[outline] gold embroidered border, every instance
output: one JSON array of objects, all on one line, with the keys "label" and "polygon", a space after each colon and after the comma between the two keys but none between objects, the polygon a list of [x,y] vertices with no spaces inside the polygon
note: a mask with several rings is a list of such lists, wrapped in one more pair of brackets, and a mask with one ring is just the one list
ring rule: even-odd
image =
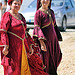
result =
[{"label": "gold embroidered border", "polygon": [[44,10],[42,10],[42,6],[39,10],[40,10],[46,14],[48,14],[50,18],[50,20],[51,20],[54,27],[57,25],[54,25],[55,21],[53,22],[50,12],[49,14],[48,11]]},{"label": "gold embroidered border", "polygon": [[0,29],[0,31],[8,32],[6,30],[2,29]]},{"label": "gold embroidered border", "polygon": [[36,26],[41,27],[39,25],[35,25],[36,28]]},{"label": "gold embroidered border", "polygon": [[33,35],[33,36],[38,37],[37,35]]},{"label": "gold embroidered border", "polygon": [[49,15],[48,11],[46,10],[42,10],[42,7],[38,9],[43,12],[44,12],[44,13]]},{"label": "gold embroidered border", "polygon": [[33,45],[35,44],[31,44],[29,46]]},{"label": "gold embroidered border", "polygon": [[39,47],[37,46],[33,45],[36,47]]},{"label": "gold embroidered border", "polygon": [[50,25],[51,23],[50,21],[50,23],[42,27],[42,29]]},{"label": "gold embroidered border", "polygon": [[9,49],[9,46],[7,45],[0,45],[0,47],[8,46]]},{"label": "gold embroidered border", "polygon": [[47,40],[45,38],[41,37],[40,36],[39,41],[40,39]]},{"label": "gold embroidered border", "polygon": [[20,14],[19,13],[20,17],[17,17],[13,15],[10,11],[8,11],[12,16],[19,20],[22,20],[22,18]]},{"label": "gold embroidered border", "polygon": [[[50,25],[51,23],[50,21],[50,23],[42,27],[42,29]],[[39,25],[35,25],[36,28],[36,26],[41,27]]]},{"label": "gold embroidered border", "polygon": [[13,33],[8,31],[8,33],[9,33],[17,37],[22,40],[26,39],[25,38],[25,36],[23,39],[17,35]]},{"label": "gold embroidered border", "polygon": [[[25,36],[23,39],[14,33],[13,33],[9,31],[3,30],[5,29],[0,29],[0,31],[4,31],[13,35],[17,37],[22,40],[26,39],[25,38]],[[25,32],[24,24],[21,20],[22,25],[24,29]]]},{"label": "gold embroidered border", "polygon": [[38,47],[38,44],[36,42],[34,46],[37,47]]}]

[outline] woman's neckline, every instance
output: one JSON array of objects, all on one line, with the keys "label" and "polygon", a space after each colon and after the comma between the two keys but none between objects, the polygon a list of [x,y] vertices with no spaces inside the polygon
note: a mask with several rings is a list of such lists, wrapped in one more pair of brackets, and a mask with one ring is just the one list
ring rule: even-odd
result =
[{"label": "woman's neckline", "polygon": [[43,10],[48,11],[48,8],[44,8],[41,6],[40,8]]},{"label": "woman's neckline", "polygon": [[9,11],[8,11],[12,16],[18,20],[22,20],[22,16],[18,13],[20,16],[20,18],[18,18],[13,14]]},{"label": "woman's neckline", "polygon": [[51,13],[49,9],[47,10],[41,8],[43,7],[41,7],[38,9],[46,14],[49,14],[47,15],[51,16]]}]

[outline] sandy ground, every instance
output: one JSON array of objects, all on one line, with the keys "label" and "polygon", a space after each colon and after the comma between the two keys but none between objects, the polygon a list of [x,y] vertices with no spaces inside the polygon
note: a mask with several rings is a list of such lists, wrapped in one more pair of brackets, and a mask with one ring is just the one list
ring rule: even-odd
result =
[{"label": "sandy ground", "polygon": [[75,29],[70,29],[68,30],[66,31],[68,32],[62,32],[63,40],[63,42],[59,42],[60,44],[61,49],[63,56],[62,55],[62,60],[59,66],[57,71],[58,73],[58,75],[75,75],[75,55],[74,57],[75,53]]},{"label": "sandy ground", "polygon": [[[58,74],[59,75],[75,75],[75,55],[74,57],[75,53],[75,29],[67,29],[67,31],[65,32],[61,32],[63,39],[63,41],[61,42],[59,42],[63,56],[62,54],[62,60],[57,70]],[[0,64],[0,75],[4,75],[3,72],[3,68]],[[30,30],[29,32],[32,36],[32,32],[31,34],[32,30]],[[1,62],[1,61],[0,60],[0,62]]]}]

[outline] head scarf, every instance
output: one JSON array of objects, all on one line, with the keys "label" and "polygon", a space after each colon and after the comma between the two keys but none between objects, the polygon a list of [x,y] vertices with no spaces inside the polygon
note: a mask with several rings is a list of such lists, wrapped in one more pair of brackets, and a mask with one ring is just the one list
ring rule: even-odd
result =
[{"label": "head scarf", "polygon": [[[37,0],[37,11],[40,7],[41,3],[40,1],[42,0]],[[53,0],[50,0],[49,8],[51,8],[51,1]]]},{"label": "head scarf", "polygon": [[[8,0],[8,5],[10,5],[10,3],[14,0]],[[24,0],[21,0],[21,3],[22,5],[22,1]]]}]

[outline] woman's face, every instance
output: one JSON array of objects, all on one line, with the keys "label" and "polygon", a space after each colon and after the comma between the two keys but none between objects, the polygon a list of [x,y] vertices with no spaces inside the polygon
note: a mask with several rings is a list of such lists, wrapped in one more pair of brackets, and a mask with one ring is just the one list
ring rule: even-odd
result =
[{"label": "woman's face", "polygon": [[14,0],[10,6],[12,8],[10,9],[16,12],[18,12],[20,9],[21,5],[21,1],[20,0],[18,1]]},{"label": "woman's face", "polygon": [[41,0],[41,3],[43,7],[48,7],[50,2],[50,0]]}]

